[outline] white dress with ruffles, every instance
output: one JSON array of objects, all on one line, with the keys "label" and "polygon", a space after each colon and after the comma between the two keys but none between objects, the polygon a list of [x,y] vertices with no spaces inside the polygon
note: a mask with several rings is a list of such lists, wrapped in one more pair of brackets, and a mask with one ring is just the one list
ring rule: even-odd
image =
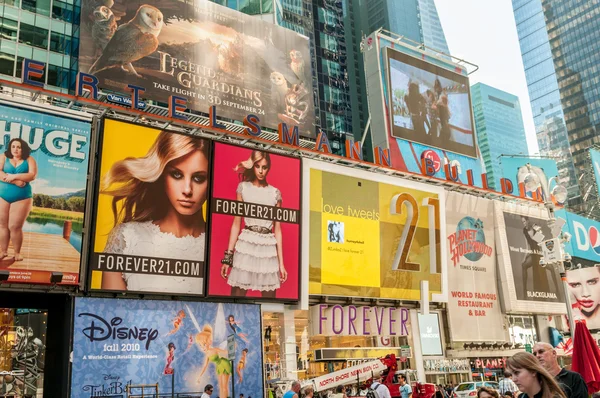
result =
[{"label": "white dress with ruffles", "polygon": [[[247,290],[272,291],[280,288],[279,269],[279,262],[275,236],[273,232],[273,221],[244,217],[244,226],[254,226],[266,228],[271,232],[265,234],[252,231],[244,228],[238,237],[235,247],[232,269],[228,278],[228,285]],[[280,190],[270,185],[262,187],[256,186],[250,182],[240,182],[236,192],[241,195],[244,202],[273,206],[282,201]]]},{"label": "white dress with ruffles", "polygon": [[[104,252],[109,253],[173,259],[172,269],[175,261],[180,260],[203,262],[205,250],[205,233],[201,234],[197,237],[190,236],[178,237],[171,233],[162,232],[159,226],[150,221],[144,222],[137,222],[133,221],[119,224],[111,230]],[[122,273],[128,291],[183,294],[203,294],[203,277],[182,277],[171,275],[160,275],[129,273]]]}]

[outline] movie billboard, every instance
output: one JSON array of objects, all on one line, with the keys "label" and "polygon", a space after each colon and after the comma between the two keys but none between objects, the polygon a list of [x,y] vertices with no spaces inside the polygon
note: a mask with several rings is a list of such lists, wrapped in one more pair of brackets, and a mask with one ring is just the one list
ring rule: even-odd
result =
[{"label": "movie billboard", "polygon": [[496,239],[499,267],[501,274],[501,289],[504,296],[506,311],[525,309],[529,312],[542,313],[562,313],[566,312],[564,293],[557,267],[544,267],[540,265],[542,254],[541,243],[553,238],[548,222],[547,212],[545,208],[495,202]]},{"label": "movie billboard", "polygon": [[[142,387],[145,396],[170,396],[171,391],[199,396],[208,384],[213,386],[212,397],[225,398],[233,396],[233,392],[263,398],[263,377],[261,315],[260,306],[245,304],[116,299],[100,298],[76,298],[73,337],[71,392],[72,398],[86,398],[102,396],[117,396],[142,395]],[[228,356],[230,349],[233,356]]]},{"label": "movie billboard", "polygon": [[447,301],[445,222],[440,224],[440,216],[445,213],[444,189],[437,187],[315,161],[303,160],[303,189],[309,196],[304,202],[305,220],[310,224],[305,236],[308,247],[309,294],[328,296],[345,296],[394,299],[420,300],[421,280],[429,280],[430,298],[434,301]]},{"label": "movie billboard", "polygon": [[210,106],[216,105],[220,116],[240,121],[248,114],[259,116],[261,126],[276,128],[280,121],[298,127],[302,136],[315,137],[311,65],[308,38],[293,31],[214,3],[207,0],[182,1],[172,0],[153,0],[118,2],[109,7],[94,0],[83,0],[81,15],[80,70],[97,76],[101,88],[129,93],[128,84],[146,88],[143,97],[166,103],[171,95],[188,98],[187,107],[207,114]]},{"label": "movie billboard", "polygon": [[540,197],[546,200],[546,194],[551,192],[549,184],[550,178],[559,176],[556,160],[547,158],[538,158],[514,156],[501,156],[501,165],[503,173],[503,177],[509,179],[514,185],[514,193],[519,194],[519,184],[523,183],[526,196],[530,198],[535,194]]},{"label": "movie billboard", "polygon": [[90,290],[146,292],[179,295],[204,295],[204,289],[207,198],[210,176],[210,141],[195,137],[109,119],[104,119],[96,196],[95,225],[93,251],[89,267],[91,271]]},{"label": "movie billboard", "polygon": [[600,199],[600,152],[599,150],[594,148],[590,148],[589,150],[591,162],[594,174],[596,186],[598,192],[598,196]]},{"label": "movie billboard", "polygon": [[389,76],[388,102],[391,106],[391,136],[477,158],[477,152],[472,113],[469,82],[467,77],[388,47],[387,52],[387,68]]},{"label": "movie billboard", "polygon": [[36,112],[15,107],[0,105],[0,151],[0,229],[3,233],[0,242],[0,268],[9,271],[8,283],[49,283],[52,272],[62,273],[62,285],[77,285],[79,280],[85,202],[91,132],[90,123],[83,118],[60,117],[50,113]]},{"label": "movie billboard", "polygon": [[505,341],[505,333],[502,327],[489,328],[489,325],[503,325],[503,319],[497,287],[496,257],[493,209],[493,201],[471,195],[449,192],[446,198],[446,216],[448,255],[448,282],[450,291],[448,305],[450,329],[453,341]]},{"label": "movie billboard", "polygon": [[211,203],[211,223],[208,292],[210,296],[237,297],[247,297],[295,301],[299,299],[301,217],[300,212],[301,190],[301,160],[297,158],[215,142],[214,146]]}]

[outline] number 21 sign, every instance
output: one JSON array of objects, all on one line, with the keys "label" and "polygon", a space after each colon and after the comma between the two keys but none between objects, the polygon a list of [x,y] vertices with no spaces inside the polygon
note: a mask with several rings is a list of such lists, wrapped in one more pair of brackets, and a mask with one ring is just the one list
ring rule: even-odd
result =
[{"label": "number 21 sign", "polygon": [[304,258],[309,270],[309,292],[314,295],[345,296],[414,300],[420,300],[420,282],[428,279],[432,301],[447,301],[446,258],[440,254],[446,252],[446,241],[440,238],[445,235],[444,217],[439,217],[445,212],[444,189],[371,172],[356,170],[320,162],[305,160],[303,180],[305,225],[309,228],[304,233],[303,245],[308,245],[308,258]]}]

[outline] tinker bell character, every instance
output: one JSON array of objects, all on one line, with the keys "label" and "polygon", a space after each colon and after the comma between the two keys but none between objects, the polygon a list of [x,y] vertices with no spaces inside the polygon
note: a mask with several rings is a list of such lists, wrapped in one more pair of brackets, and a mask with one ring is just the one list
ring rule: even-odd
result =
[{"label": "tinker bell character", "polygon": [[163,373],[166,375],[170,375],[174,373],[174,369],[170,366],[174,360],[175,359],[174,354],[176,348],[174,344],[175,343],[170,342],[168,345],[168,352],[166,360],[166,365]]},{"label": "tinker bell character", "polygon": [[243,331],[239,325],[235,320],[235,319],[234,315],[229,315],[228,318],[228,323],[235,336],[241,338],[246,344],[250,344],[247,338],[247,336]]},{"label": "tinker bell character", "polygon": [[236,372],[238,376],[239,380],[240,385],[241,384],[243,380],[243,369],[244,371],[248,351],[247,347],[242,350],[242,354],[237,366]]},{"label": "tinker bell character", "polygon": [[224,349],[213,347],[213,331],[211,325],[204,325],[201,332],[195,335],[195,341],[199,349],[205,354],[204,358],[205,358],[203,366],[199,376],[198,382],[200,383],[202,376],[205,372],[210,362],[214,363],[216,373],[218,378],[219,394],[219,398],[228,398],[228,392],[229,380],[232,373],[232,366],[227,357],[228,352]]},{"label": "tinker bell character", "polygon": [[168,336],[176,333],[181,327],[183,323],[183,319],[187,316],[183,310],[180,310],[177,315],[177,317],[173,319],[173,329],[166,335]]}]

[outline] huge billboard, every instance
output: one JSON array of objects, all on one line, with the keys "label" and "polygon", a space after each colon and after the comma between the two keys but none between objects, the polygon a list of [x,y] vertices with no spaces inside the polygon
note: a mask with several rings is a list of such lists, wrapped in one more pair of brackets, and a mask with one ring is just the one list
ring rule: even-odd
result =
[{"label": "huge billboard", "polygon": [[519,184],[523,183],[525,190],[525,195],[530,198],[535,194],[540,197],[546,200],[546,194],[551,192],[549,184],[551,178],[558,176],[558,168],[555,160],[547,158],[537,158],[522,156],[501,156],[501,163],[503,177],[513,182],[515,194],[519,193]]},{"label": "huge billboard", "polygon": [[567,224],[564,229],[572,235],[569,247],[573,256],[600,263],[600,222],[569,212],[565,212]]},{"label": "huge billboard", "polygon": [[299,299],[301,218],[300,213],[301,189],[301,159],[222,143],[214,143],[211,201],[211,219],[208,294],[212,296],[237,297],[254,297],[292,301]]},{"label": "huge billboard", "polygon": [[195,137],[109,119],[105,119],[102,134],[98,179],[93,250],[89,267],[91,271],[90,289],[194,295],[204,295],[204,286],[207,200],[210,177],[210,141]]},{"label": "huge billboard", "polygon": [[82,117],[60,117],[53,114],[0,105],[0,223],[0,268],[9,271],[8,283],[49,283],[52,272],[62,273],[62,285],[78,285],[82,244],[82,235],[91,133],[89,122]]},{"label": "huge billboard", "polygon": [[207,113],[210,106],[216,105],[220,116],[240,121],[249,113],[258,116],[263,126],[274,128],[281,122],[300,127],[300,135],[314,137],[314,113],[311,66],[308,38],[293,31],[214,3],[207,0],[182,1],[172,0],[151,0],[122,2],[109,8],[93,0],[82,0],[82,23],[79,61],[81,70],[99,77],[100,88],[128,92],[128,84],[146,88],[142,96],[166,103],[170,95],[186,97],[188,108]]},{"label": "huge billboard", "polygon": [[[173,391],[177,393],[192,392],[201,393],[207,384],[214,386],[213,397],[224,398],[233,396],[233,389],[248,396],[263,397],[261,311],[258,305],[222,303],[139,300],[125,300],[98,298],[77,298],[75,304],[72,362],[71,398],[87,398],[101,396],[143,395],[140,386],[144,385],[144,396],[151,395],[163,396]],[[229,350],[234,356],[228,356]]]},{"label": "huge billboard", "polygon": [[391,132],[392,136],[473,157],[477,157],[477,152],[472,113],[469,82],[465,76],[388,47],[387,52],[388,89],[387,93],[390,113]]},{"label": "huge billboard", "polygon": [[558,271],[555,267],[544,267],[540,265],[542,254],[540,244],[553,237],[548,224],[547,212],[545,208],[534,206],[526,206],[501,202],[495,202],[496,242],[500,274],[501,287],[506,311],[523,311],[539,313],[562,313],[566,312],[564,293]]},{"label": "huge billboard", "polygon": [[599,150],[594,148],[590,148],[589,150],[591,163],[593,170],[595,179],[596,187],[598,192],[598,196],[600,199],[600,152]]},{"label": "huge billboard", "polygon": [[445,224],[440,222],[440,216],[445,213],[444,190],[440,188],[315,161],[303,160],[303,191],[309,195],[304,203],[305,219],[309,226],[305,233],[304,245],[308,244],[309,294],[329,296],[345,296],[415,300],[420,299],[422,280],[428,280],[432,301],[443,301],[447,300],[446,256]]},{"label": "huge billboard", "polygon": [[497,287],[496,257],[493,209],[493,201],[471,195],[449,192],[446,199],[446,219],[448,254],[448,276],[449,294],[448,305],[450,328],[453,341],[501,341],[505,339],[504,329],[500,327],[489,327],[489,325],[502,325],[503,319]]}]

